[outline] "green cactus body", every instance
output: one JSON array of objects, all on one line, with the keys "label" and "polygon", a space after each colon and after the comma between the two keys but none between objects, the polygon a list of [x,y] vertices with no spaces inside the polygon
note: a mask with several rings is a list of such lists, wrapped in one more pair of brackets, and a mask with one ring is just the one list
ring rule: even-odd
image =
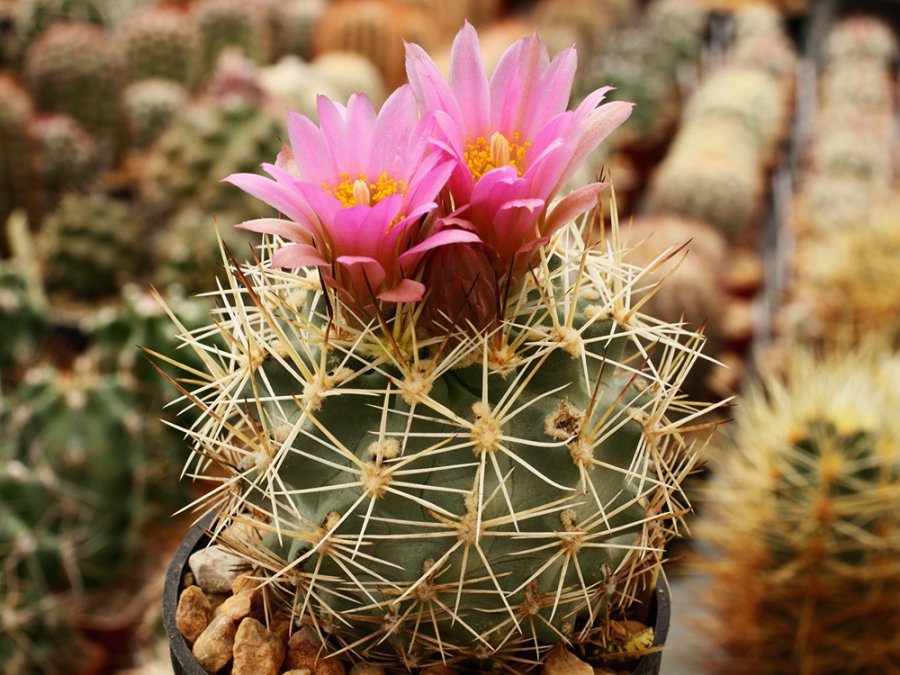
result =
[{"label": "green cactus body", "polygon": [[197,49],[198,45],[198,35],[194,23],[188,15],[170,8],[148,8],[131,14],[117,29],[115,36],[123,54],[127,78],[131,81],[159,78],[173,81],[187,87],[194,85],[198,75]]},{"label": "green cactus body", "polygon": [[[475,661],[528,671],[558,640],[607,645],[609,620],[652,585],[664,541],[674,534],[684,498],[677,486],[697,459],[665,414],[688,414],[694,404],[675,402],[697,347],[678,343],[676,327],[647,322],[626,305],[639,271],[622,263],[620,254],[584,251],[580,232],[570,227],[536,270],[544,295],[528,282],[511,302],[509,316],[490,337],[411,338],[413,318],[399,318],[383,332],[342,320],[333,295],[327,302],[315,275],[283,274],[264,263],[243,268],[240,277],[232,270],[219,298],[218,325],[231,353],[215,355],[198,335],[190,339],[210,370],[196,394],[201,419],[192,426],[193,447],[231,475],[231,491],[210,498],[226,530],[219,540],[270,578],[275,601],[354,657],[390,667],[410,668],[447,663],[465,667]],[[659,341],[662,349],[644,369],[641,346]],[[339,313],[329,322],[328,306]]]},{"label": "green cactus body", "polygon": [[224,49],[229,46],[241,49],[246,57],[258,63],[267,63],[274,55],[273,38],[268,16],[270,7],[266,7],[264,0],[204,0],[193,7],[194,17],[199,35],[201,71],[205,74],[212,73],[215,69],[219,58]]},{"label": "green cactus body", "polygon": [[233,172],[255,170],[260,163],[269,159],[280,150],[280,139],[284,133],[280,124],[268,111],[251,101],[221,102],[205,100],[187,108],[161,136],[144,162],[141,189],[144,202],[155,216],[167,218],[188,205],[194,205],[214,215],[230,213],[236,220],[222,225],[231,225],[241,220],[264,216],[268,211],[256,201],[232,187],[221,183],[220,178]]},{"label": "green cactus body", "polygon": [[793,349],[782,374],[764,368],[761,381],[747,393],[737,413],[733,442],[722,455],[707,499],[708,517],[698,527],[698,536],[722,554],[710,567],[712,585],[708,592],[715,622],[705,632],[725,648],[724,671],[734,673],[809,673],[881,672],[900,658],[900,614],[897,603],[900,596],[900,432],[895,411],[900,397],[897,355],[870,342],[860,347],[835,351],[830,357],[816,358],[809,350]]},{"label": "green cactus body", "polygon": [[12,370],[33,360],[40,345],[46,326],[46,317],[30,293],[26,281],[16,263],[0,259],[0,322],[3,326],[3,339],[0,343],[0,387],[4,383]]},{"label": "green cactus body", "polygon": [[168,128],[179,113],[187,107],[188,92],[182,85],[167,79],[148,79],[132,84],[126,88],[123,95],[128,138],[132,147],[138,150],[146,150]]},{"label": "green cactus body", "polygon": [[398,87],[405,79],[403,39],[402,27],[397,21],[394,10],[388,3],[377,0],[354,0],[348,2],[331,5],[322,18],[317,30],[315,51],[317,55],[333,51],[347,51],[363,55],[378,68],[388,87]]},{"label": "green cactus body", "polygon": [[146,273],[147,253],[145,225],[138,213],[127,204],[101,195],[68,195],[53,214],[47,219],[40,244],[45,282],[49,292],[74,299],[95,300],[114,295],[125,281],[141,278]]},{"label": "green cactus body", "polygon": [[[34,159],[33,145],[27,132],[28,125],[32,114],[32,105],[28,96],[14,80],[0,75],[0,100],[4,101],[0,109],[0,223],[5,224],[14,208],[27,206],[32,180],[32,171]],[[5,240],[5,233],[0,233],[0,244]],[[0,252],[5,248],[0,245]]]},{"label": "green cactus body", "polygon": [[[108,580],[110,573],[121,563],[126,552],[132,551],[138,540],[137,528],[142,519],[144,426],[139,413],[140,405],[130,382],[119,374],[101,375],[90,357],[82,357],[69,372],[48,365],[35,367],[26,374],[10,402],[12,412],[6,426],[13,440],[13,455],[29,465],[51,467],[56,480],[65,485],[77,486],[76,498],[81,509],[78,518],[84,539],[73,546],[76,568],[67,570],[70,579],[93,583]],[[55,499],[48,502],[45,490],[36,508],[48,505],[59,507]],[[60,533],[65,536],[70,527],[60,523]]]},{"label": "green cactus body", "polygon": [[110,36],[99,27],[83,23],[57,24],[42,34],[27,51],[25,66],[25,81],[37,108],[42,111],[66,114],[79,122],[100,144],[101,156],[108,160],[114,157],[121,139],[121,95],[122,73],[119,55]]}]

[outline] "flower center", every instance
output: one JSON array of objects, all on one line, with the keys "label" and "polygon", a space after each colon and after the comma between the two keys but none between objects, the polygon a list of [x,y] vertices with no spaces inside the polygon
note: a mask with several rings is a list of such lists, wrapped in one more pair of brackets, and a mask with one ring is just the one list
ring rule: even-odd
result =
[{"label": "flower center", "polygon": [[364,205],[373,206],[388,196],[406,192],[406,181],[389,178],[385,171],[373,182],[368,179],[364,173],[360,172],[357,178],[353,179],[346,173],[340,174],[343,180],[331,189],[327,183],[323,183],[321,187],[334,196],[346,207],[357,205]]},{"label": "flower center", "polygon": [[475,180],[494,168],[508,165],[516,168],[520,177],[524,173],[525,157],[526,150],[531,146],[530,142],[520,143],[520,132],[513,132],[512,141],[499,132],[494,132],[488,140],[483,136],[478,137],[473,141],[467,137],[464,158]]}]

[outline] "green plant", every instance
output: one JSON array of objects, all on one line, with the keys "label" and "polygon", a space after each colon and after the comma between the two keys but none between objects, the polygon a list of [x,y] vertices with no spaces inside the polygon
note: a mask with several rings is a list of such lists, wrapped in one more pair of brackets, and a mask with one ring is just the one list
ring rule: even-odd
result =
[{"label": "green plant", "polygon": [[899,399],[897,354],[870,341],[852,350],[845,346],[821,358],[808,349],[794,348],[786,353],[783,368],[762,366],[761,378],[747,392],[737,410],[733,441],[718,456],[697,536],[719,555],[703,565],[712,582],[706,596],[713,615],[703,631],[723,648],[723,673],[810,673],[881,672],[900,658],[900,613],[896,610],[900,589],[900,429],[895,412]]},{"label": "green plant", "polygon": [[147,79],[129,85],[124,92],[123,98],[128,138],[133,149],[145,150],[154,143],[188,105],[188,92],[183,86],[170,80],[160,79]]},{"label": "green plant", "polygon": [[225,48],[229,46],[239,48],[247,58],[259,63],[268,62],[274,55],[273,37],[268,17],[269,7],[265,5],[265,0],[203,0],[194,6],[192,10],[199,34],[201,73],[208,74],[214,71],[219,58]]},{"label": "green plant", "polygon": [[198,31],[190,16],[173,8],[151,7],[130,14],[117,28],[115,34],[116,41],[122,52],[127,79],[131,81],[159,78],[174,81],[186,87],[193,86],[198,76]]},{"label": "green plant", "polygon": [[138,211],[125,202],[112,199],[100,194],[80,195],[71,194],[66,196],[54,213],[49,216],[44,226],[40,246],[45,285],[50,293],[90,301],[115,295],[124,282],[142,277],[146,261],[146,225]]},{"label": "green plant", "polygon": [[120,56],[109,34],[93,24],[73,23],[56,24],[40,35],[27,51],[24,69],[24,80],[37,108],[42,111],[66,114],[79,122],[100,144],[102,156],[108,160],[114,157],[120,143],[121,123],[121,99],[122,73]]},{"label": "green plant", "polygon": [[29,129],[35,143],[37,155],[37,171],[45,199],[45,208],[51,211],[64,195],[69,192],[86,192],[96,185],[102,168],[98,154],[97,142],[77,121],[67,115],[54,114],[37,117]]},{"label": "green plant", "polygon": [[25,365],[33,359],[41,343],[46,327],[46,316],[38,301],[30,290],[25,277],[15,261],[0,259],[0,322],[3,326],[3,339],[0,343],[0,387],[6,380],[10,370]]},{"label": "green plant", "polygon": [[[32,173],[34,158],[33,146],[26,131],[32,115],[32,104],[27,94],[13,79],[0,75],[0,99],[4,102],[0,109],[0,223],[5,224],[14,209],[28,205],[30,189],[33,179]],[[0,251],[4,250],[5,236],[0,236]]]},{"label": "green plant", "polygon": [[[664,540],[676,532],[685,501],[679,485],[698,457],[679,435],[680,417],[700,411],[677,394],[694,358],[698,336],[681,345],[672,326],[648,321],[627,302],[644,273],[623,263],[620,250],[603,253],[582,246],[583,231],[570,227],[546,250],[532,283],[518,290],[507,316],[490,336],[414,338],[414,317],[401,314],[387,331],[330,314],[337,297],[323,291],[316,277],[284,273],[262,263],[231,269],[219,292],[216,327],[184,336],[206,365],[192,398],[201,417],[190,433],[194,450],[228,475],[230,491],[209,495],[209,508],[218,509],[219,527],[240,523],[242,527],[226,531],[219,540],[259,568],[279,602],[338,646],[375,662],[409,667],[477,660],[530,664],[560,639],[610,649],[609,619],[623,618],[634,597],[644,597],[655,582]],[[219,334],[227,350],[218,354],[204,343],[210,334]],[[650,356],[646,350],[655,342],[662,350]],[[189,471],[205,471],[191,460]]]},{"label": "green plant", "polygon": [[109,3],[105,0],[23,0],[15,5],[15,26],[19,41],[19,53],[24,54],[33,41],[42,33],[57,23],[74,22],[84,22],[104,27],[110,20]]}]

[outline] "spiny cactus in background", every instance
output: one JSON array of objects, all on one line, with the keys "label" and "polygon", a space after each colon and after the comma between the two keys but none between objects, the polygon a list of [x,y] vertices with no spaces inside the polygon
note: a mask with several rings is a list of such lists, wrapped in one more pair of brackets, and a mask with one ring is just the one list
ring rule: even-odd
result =
[{"label": "spiny cactus in background", "polygon": [[104,374],[98,371],[93,356],[85,355],[77,359],[70,370],[47,365],[37,366],[28,371],[9,402],[12,412],[4,429],[13,439],[13,456],[30,465],[52,467],[54,475],[65,484],[78,486],[81,505],[88,511],[80,516],[90,535],[77,549],[78,575],[86,584],[106,581],[138,542],[138,529],[145,516],[144,481],[146,431],[139,401],[127,376],[120,373]]},{"label": "spiny cactus in background", "polygon": [[0,342],[0,389],[12,379],[11,371],[33,361],[40,346],[46,327],[46,314],[32,293],[15,260],[0,259],[0,323],[3,327],[3,338]]},{"label": "spiny cactus in background", "polygon": [[68,669],[73,668],[72,657],[80,651],[74,647],[74,631],[66,614],[65,605],[56,596],[48,594],[44,588],[36,587],[28,581],[5,575],[0,575],[0,662],[3,675],[16,675],[22,673],[36,673],[57,672],[64,661]]},{"label": "spiny cactus in background", "polygon": [[37,173],[44,196],[44,211],[52,211],[65,193],[89,191],[96,184],[102,168],[98,154],[97,144],[93,137],[76,121],[66,114],[39,115],[29,127],[29,132],[34,140],[37,158]]},{"label": "spiny cactus in background", "polygon": [[39,111],[67,114],[79,122],[99,142],[102,156],[107,160],[113,158],[120,140],[122,68],[120,58],[110,35],[97,26],[84,23],[56,24],[40,35],[27,51],[24,69],[24,81]]},{"label": "spiny cactus in background", "polygon": [[[14,209],[28,205],[30,188],[33,181],[32,173],[34,158],[33,145],[27,132],[28,125],[32,114],[32,105],[28,96],[15,81],[0,74],[0,99],[3,103],[0,107],[0,223],[4,225]],[[6,249],[5,232],[0,230],[0,253]]]},{"label": "spiny cactus in background", "polygon": [[897,54],[898,45],[896,37],[890,25],[875,17],[861,15],[844,19],[835,25],[827,37],[825,48],[825,57],[828,62],[847,61],[874,61],[885,68]]},{"label": "spiny cactus in background", "polygon": [[132,81],[157,78],[171,80],[187,87],[193,86],[198,76],[198,42],[199,34],[192,19],[188,14],[169,7],[151,7],[131,14],[117,27],[115,35],[117,45],[121,48],[127,80]]},{"label": "spiny cactus in background", "polygon": [[174,215],[170,220],[169,227],[156,239],[156,258],[158,262],[154,283],[161,288],[177,284],[191,294],[198,294],[214,288],[216,278],[221,276],[221,255],[217,227],[224,243],[233,256],[241,260],[252,258],[252,245],[259,245],[259,237],[236,229],[229,225],[242,221],[240,217],[226,212],[219,213],[214,217],[202,209],[195,207],[187,207]]},{"label": "spiny cactus in background", "polygon": [[837,325],[856,337],[877,333],[900,344],[900,323],[896,311],[900,301],[900,272],[896,263],[900,252],[900,233],[897,226],[897,216],[900,205],[900,193],[895,192],[890,198],[863,204],[854,214],[853,220],[844,226],[829,231],[819,230],[814,237],[807,237],[798,249],[794,266],[794,298],[799,306],[799,331],[821,340],[829,340]]},{"label": "spiny cactus in background", "polygon": [[734,120],[721,118],[708,120],[690,127],[681,129],[666,157],[653,174],[646,199],[646,208],[649,213],[681,215],[706,222],[716,227],[732,244],[751,234],[750,229],[759,210],[763,193],[763,182],[754,140],[744,125]]},{"label": "spiny cactus in background", "polygon": [[867,213],[871,203],[885,193],[861,179],[848,176],[838,176],[827,174],[808,174],[803,177],[802,182],[791,207],[791,223],[793,231],[800,237],[817,237],[831,232],[855,227],[860,215]]},{"label": "spiny cactus in background", "polygon": [[108,24],[110,17],[110,5],[108,0],[20,0],[16,3],[15,26],[19,39],[19,54],[23,56],[34,40],[42,33],[57,23],[74,22],[90,23],[101,27]]},{"label": "spiny cactus in background", "polygon": [[185,87],[173,81],[164,79],[147,79],[128,85],[123,94],[123,100],[128,140],[131,147],[138,150],[146,150],[168,128],[179,113],[187,107],[189,94]]},{"label": "spiny cactus in background", "polygon": [[380,0],[351,0],[329,6],[318,26],[315,47],[316,56],[331,51],[347,51],[362,55],[375,65],[390,88],[397,86],[405,80],[402,26],[397,22],[392,6]]},{"label": "spiny cactus in background", "polygon": [[686,65],[694,65],[699,59],[708,19],[707,13],[692,0],[652,0],[646,8],[643,20],[649,30],[658,38],[660,54],[659,59],[660,64],[676,72]]},{"label": "spiny cactus in background", "polygon": [[616,15],[609,3],[598,3],[587,0],[545,0],[537,5],[534,18],[534,22],[541,35],[546,37],[548,43],[554,51],[575,44],[582,59],[590,59],[619,25]]},{"label": "spiny cactus in background", "polygon": [[[167,218],[188,205],[194,205],[204,210],[209,216],[229,214],[241,219],[262,215],[268,212],[259,203],[229,186],[220,183],[221,178],[233,171],[252,170],[278,152],[284,132],[280,123],[265,109],[253,102],[240,101],[224,104],[207,98],[197,102],[186,109],[162,135],[143,162],[141,184],[143,202],[155,218]],[[223,227],[234,223],[221,221]]]},{"label": "spiny cactus in background", "polygon": [[203,75],[213,72],[223,50],[228,47],[239,48],[246,57],[258,63],[267,63],[274,56],[273,38],[267,13],[270,8],[265,6],[265,0],[202,0],[193,6],[192,11],[199,35],[200,65]]},{"label": "spiny cactus in background", "polygon": [[65,197],[55,212],[49,216],[44,226],[40,243],[42,265],[46,287],[51,294],[59,294],[70,299],[90,301],[115,295],[124,282],[144,277],[149,266],[146,225],[141,214],[128,203],[97,194],[81,196],[72,194]]},{"label": "spiny cactus in background", "polygon": [[760,382],[749,389],[737,411],[733,442],[720,453],[706,500],[705,518],[697,526],[697,537],[719,553],[704,566],[712,584],[705,594],[713,617],[703,630],[725,649],[722,673],[875,673],[890,669],[900,658],[900,526],[900,426],[896,412],[900,400],[898,355],[870,343],[854,350],[840,349],[821,359],[799,347],[789,351],[783,373],[764,367]]},{"label": "spiny cactus in background", "polygon": [[294,0],[287,2],[276,2],[272,10],[271,18],[274,37],[274,51],[273,58],[288,55],[295,55],[308,62],[312,57],[315,33],[322,16],[326,10],[327,4],[325,0]]},{"label": "spiny cactus in background", "polygon": [[775,79],[782,89],[788,89],[792,86],[797,64],[797,56],[789,39],[782,31],[777,33],[760,33],[751,35],[736,41],[728,53],[727,57],[729,65],[742,69],[749,69],[766,73]]},{"label": "spiny cactus in background", "polygon": [[863,61],[865,62],[837,63],[826,67],[820,82],[822,106],[834,106],[869,110],[881,108],[889,108],[893,103],[894,92],[890,72],[884,65]]},{"label": "spiny cactus in background", "polygon": [[726,118],[735,120],[748,129],[761,157],[767,158],[772,156],[779,141],[786,131],[787,111],[786,94],[766,72],[747,68],[725,67],[716,70],[694,93],[685,108],[684,117],[694,124],[703,126],[712,118]]},{"label": "spiny cactus in background", "polygon": [[811,145],[809,166],[813,172],[835,176],[857,178],[874,185],[887,186],[892,182],[893,146],[890,140],[895,138],[894,121],[886,115],[878,115],[880,123],[865,128],[855,127],[827,127],[819,130]]},{"label": "spiny cactus in background", "polygon": [[347,52],[327,52],[317,56],[311,63],[315,75],[326,83],[338,93],[338,100],[346,99],[354,93],[361,92],[366,95],[377,105],[384,101],[387,95],[385,82],[378,69],[364,56]]}]

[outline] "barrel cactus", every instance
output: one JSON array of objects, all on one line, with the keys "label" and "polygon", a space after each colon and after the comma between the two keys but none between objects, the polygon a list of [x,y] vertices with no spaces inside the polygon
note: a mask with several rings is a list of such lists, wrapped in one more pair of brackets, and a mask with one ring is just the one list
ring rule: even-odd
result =
[{"label": "barrel cactus", "polygon": [[153,7],[133,12],[116,29],[116,40],[122,52],[127,78],[131,81],[158,78],[170,80],[189,87],[196,81],[198,74],[198,34],[194,23],[188,15],[173,8]]},{"label": "barrel cactus", "polygon": [[[199,418],[186,428],[194,454],[189,473],[224,472],[226,483],[206,499],[220,543],[252,565],[274,602],[350,659],[404,671],[438,665],[532,671],[558,642],[580,649],[582,656],[619,663],[640,653],[620,653],[626,618],[646,622],[666,540],[678,533],[686,501],[680,485],[698,458],[681,434],[706,408],[683,398],[680,390],[703,338],[641,314],[630,301],[647,272],[624,262],[615,219],[610,240],[592,246],[591,219],[602,185],[589,184],[556,201],[556,194],[586,154],[630,114],[630,103],[601,103],[602,90],[574,114],[575,136],[557,135],[556,116],[567,108],[571,49],[551,64],[543,42],[534,35],[509,48],[504,68],[547,68],[521,87],[489,93],[475,30],[466,25],[456,38],[453,67],[469,76],[446,84],[421,47],[406,47],[410,84],[393,92],[378,115],[363,96],[352,96],[346,108],[320,98],[321,129],[296,114],[289,117],[290,143],[267,169],[274,180],[245,172],[227,180],[279,209],[285,219],[261,218],[241,225],[268,234],[257,262],[227,268],[218,290],[214,325],[184,335],[205,366],[187,371],[181,386]],[[491,98],[508,115],[535,114],[520,136],[505,128],[478,138]],[[543,142],[561,150],[545,174],[535,171]],[[436,227],[437,195],[458,208]],[[459,163],[434,150],[469,144]],[[436,108],[446,112],[440,141],[429,117]],[[521,202],[501,186],[516,186],[514,194],[543,194]]]},{"label": "barrel cactus", "polygon": [[102,168],[96,141],[79,123],[68,115],[54,114],[38,116],[30,127],[29,131],[34,140],[37,157],[37,172],[44,192],[45,208],[51,210],[67,192],[86,192],[97,184]]},{"label": "barrel cactus", "polygon": [[900,612],[896,611],[900,588],[900,530],[897,526],[900,500],[900,432],[895,411],[899,400],[898,357],[885,347],[868,343],[854,349],[842,348],[820,358],[807,349],[790,349],[783,369],[764,367],[761,380],[747,392],[737,413],[733,440],[718,459],[697,536],[720,554],[705,566],[712,583],[706,595],[713,615],[703,632],[724,648],[722,673],[879,672],[900,659]]},{"label": "barrel cactus", "polygon": [[26,277],[16,261],[0,259],[0,321],[3,325],[4,337],[0,345],[0,387],[7,379],[7,374],[12,370],[33,361],[41,343],[46,327],[46,316],[38,298],[30,291]]},{"label": "barrel cactus", "polygon": [[246,57],[260,63],[268,62],[274,54],[273,38],[265,0],[203,0],[194,6],[192,10],[199,34],[200,65],[202,74],[211,73],[215,68],[220,55],[226,47],[235,47],[241,49]]},{"label": "barrel cactus", "polygon": [[169,127],[180,112],[187,107],[188,92],[182,85],[167,79],[149,79],[131,84],[126,88],[123,95],[125,116],[128,138],[132,147],[138,150],[146,150]]},{"label": "barrel cactus", "polygon": [[[14,209],[27,206],[33,182],[34,146],[27,133],[28,125],[32,115],[32,104],[28,95],[13,79],[0,75],[0,97],[4,102],[0,109],[0,222],[5,223]],[[6,248],[5,232],[0,234],[0,252]]]},{"label": "barrel cactus", "polygon": [[19,37],[19,50],[24,54],[30,44],[42,33],[55,24],[69,22],[83,22],[101,26],[107,25],[111,17],[110,4],[107,0],[24,0],[15,4],[15,27]]}]

